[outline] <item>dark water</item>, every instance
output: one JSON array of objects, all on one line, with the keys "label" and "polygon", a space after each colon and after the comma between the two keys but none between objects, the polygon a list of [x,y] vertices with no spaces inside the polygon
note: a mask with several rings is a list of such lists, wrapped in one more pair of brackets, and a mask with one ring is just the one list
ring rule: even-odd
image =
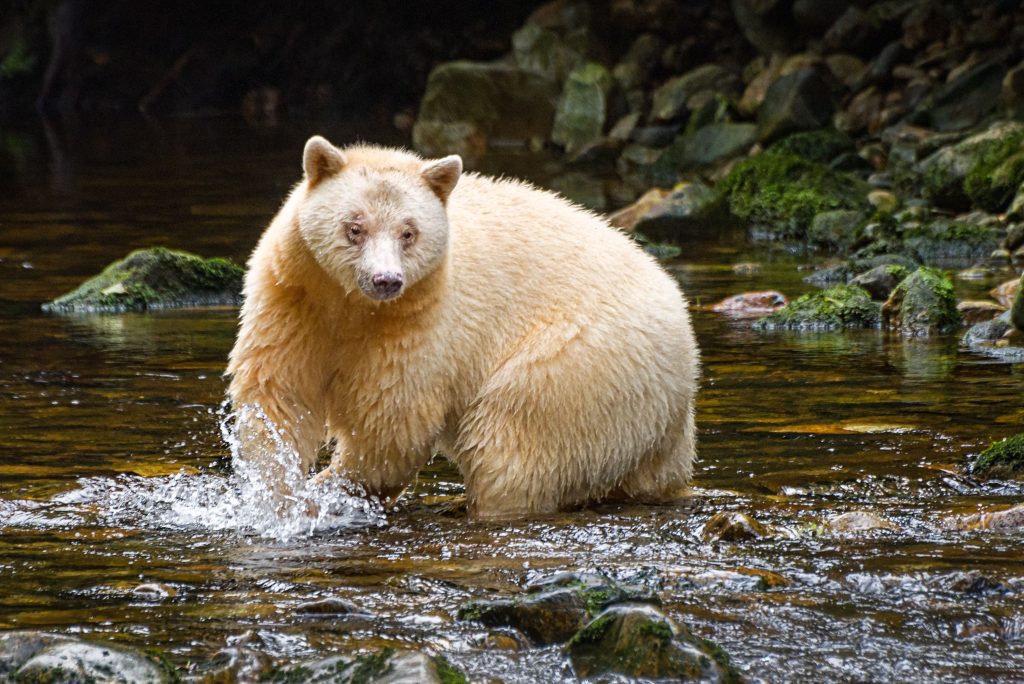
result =
[{"label": "dark water", "polygon": [[[1003,363],[959,349],[956,339],[906,340],[881,333],[755,334],[746,323],[694,311],[705,364],[700,406],[701,454],[694,498],[672,507],[606,506],[518,523],[470,522],[451,508],[462,489],[456,472],[442,461],[433,463],[393,511],[345,510],[333,527],[282,541],[254,531],[231,484],[228,451],[220,434],[224,360],[234,338],[234,310],[62,318],[42,315],[37,307],[136,246],[166,245],[243,260],[298,173],[301,144],[310,132],[326,132],[337,141],[381,138],[374,131],[323,125],[257,131],[226,122],[181,122],[159,129],[138,125],[52,131],[34,127],[0,137],[0,490],[0,629],[43,629],[163,648],[184,669],[242,637],[283,663],[332,651],[412,644],[443,652],[481,681],[545,682],[573,679],[557,648],[510,652],[485,645],[486,630],[453,621],[456,608],[468,598],[512,591],[554,569],[597,569],[656,588],[671,615],[724,646],[744,673],[770,681],[1013,681],[1024,673],[1024,532],[958,531],[947,523],[961,515],[1021,502],[1024,488],[1008,484],[978,484],[951,471],[960,460],[1024,426],[1024,366]],[[740,233],[695,236],[671,269],[695,303],[709,303],[734,292],[772,287],[794,295],[806,289],[796,268],[811,258],[747,244]],[[776,538],[733,544],[703,544],[699,531],[712,514],[735,509],[782,529]],[[872,511],[895,523],[895,529],[843,536],[824,529],[827,519],[847,511]],[[320,597],[349,598],[373,616],[328,619],[294,614],[297,603]],[[541,160],[495,160],[495,170],[530,171],[542,181],[550,171]],[[786,585],[763,590],[750,573],[761,569],[782,575]],[[735,275],[731,264],[750,261],[763,265],[756,276]],[[150,582],[162,585],[165,596],[135,590]]]}]

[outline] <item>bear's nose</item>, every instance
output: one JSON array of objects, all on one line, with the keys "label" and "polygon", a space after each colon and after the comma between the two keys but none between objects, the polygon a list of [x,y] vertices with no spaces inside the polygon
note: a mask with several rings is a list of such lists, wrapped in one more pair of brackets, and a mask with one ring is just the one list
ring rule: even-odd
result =
[{"label": "bear's nose", "polygon": [[398,293],[404,283],[402,275],[391,272],[375,274],[372,278],[372,284],[375,291],[382,296],[390,296]]}]

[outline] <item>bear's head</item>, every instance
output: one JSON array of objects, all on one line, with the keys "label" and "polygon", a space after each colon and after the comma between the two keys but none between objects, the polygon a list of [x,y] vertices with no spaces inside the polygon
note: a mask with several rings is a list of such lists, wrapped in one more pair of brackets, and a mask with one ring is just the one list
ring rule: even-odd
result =
[{"label": "bear's head", "polygon": [[356,146],[340,150],[320,136],[313,136],[306,144],[303,156],[305,195],[298,212],[299,232],[320,266],[349,292],[359,291],[368,298],[379,302],[395,299],[438,268],[443,262],[448,251],[449,233],[446,203],[462,172],[462,160],[457,155],[426,161],[410,153],[371,146]]}]

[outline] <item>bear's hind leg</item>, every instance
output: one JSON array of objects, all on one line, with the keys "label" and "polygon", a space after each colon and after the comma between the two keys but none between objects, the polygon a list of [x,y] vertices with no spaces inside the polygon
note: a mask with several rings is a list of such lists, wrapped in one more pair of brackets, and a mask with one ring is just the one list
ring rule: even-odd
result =
[{"label": "bear's hind leg", "polygon": [[634,500],[651,503],[665,503],[673,501],[685,495],[689,491],[696,451],[695,418],[692,408],[687,407],[677,421],[672,425],[660,444],[639,463],[636,469],[625,477],[620,487],[622,493]]}]

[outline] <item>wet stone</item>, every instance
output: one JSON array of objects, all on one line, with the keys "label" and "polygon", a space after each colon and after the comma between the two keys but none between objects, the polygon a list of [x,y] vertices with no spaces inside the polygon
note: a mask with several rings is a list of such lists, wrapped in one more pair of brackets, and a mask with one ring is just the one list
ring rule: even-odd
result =
[{"label": "wet stone", "polygon": [[876,530],[893,530],[898,529],[894,523],[870,511],[853,511],[840,514],[829,519],[826,524],[826,528],[833,533],[843,534],[864,532]]},{"label": "wet stone", "polygon": [[992,320],[1007,310],[1006,308],[995,302],[984,300],[966,300],[958,303],[957,308],[963,322],[967,325],[974,325]]},{"label": "wet stone", "polygon": [[1021,289],[1021,280],[1016,278],[1004,282],[992,289],[989,293],[995,300],[1009,308],[1012,304],[1015,298]]},{"label": "wet stone", "polygon": [[874,300],[886,300],[892,292],[908,274],[907,270],[902,266],[897,264],[887,264],[878,266],[856,276],[850,281],[852,285],[860,287],[866,290]]},{"label": "wet stone", "polygon": [[899,284],[882,307],[882,317],[884,324],[905,334],[917,336],[948,332],[960,327],[960,316],[957,309],[952,282],[941,272],[928,268],[920,268],[905,279]]},{"label": "wet stone", "polygon": [[880,320],[880,309],[878,304],[872,301],[868,292],[862,288],[850,285],[837,285],[826,290],[805,294],[782,309],[756,322],[755,328],[763,330],[788,329],[795,330],[835,330],[851,328],[867,328],[876,327]]},{"label": "wet stone", "polygon": [[85,684],[89,682],[112,684],[162,684],[178,681],[177,673],[161,658],[121,646],[94,643],[33,633],[17,632],[0,636],[0,675],[5,675],[15,682],[45,682],[49,684]]},{"label": "wet stone", "polygon": [[357,655],[339,655],[273,670],[261,677],[260,681],[283,684],[297,682],[316,682],[320,684],[464,684],[468,681],[464,674],[441,656],[431,656],[421,652],[388,647],[372,653]]},{"label": "wet stone", "polygon": [[705,542],[723,541],[728,542],[738,542],[756,540],[773,535],[771,530],[767,526],[748,515],[737,512],[720,512],[711,517],[702,529],[701,536]]},{"label": "wet stone", "polygon": [[971,466],[971,474],[979,477],[994,478],[1024,478],[1024,434],[1017,434],[994,443],[981,453]]},{"label": "wet stone", "polygon": [[259,681],[263,674],[270,671],[271,661],[268,655],[254,649],[241,646],[231,646],[215,653],[209,660],[198,667],[190,674],[188,681],[198,684],[231,684],[239,682]]},{"label": "wet stone", "polygon": [[577,633],[565,647],[577,676],[586,678],[608,673],[621,674],[630,677],[655,678],[671,678],[677,681],[724,682],[741,682],[742,678],[732,665],[727,654],[715,644],[692,634],[689,630],[674,623],[652,606],[624,604],[610,608],[598,616]]},{"label": "wet stone", "polygon": [[787,298],[781,293],[776,291],[758,291],[742,293],[730,296],[711,306],[711,310],[717,313],[722,313],[735,318],[747,318],[763,316],[774,312],[785,306],[788,302]]},{"label": "wet stone", "polygon": [[459,608],[458,619],[478,622],[489,627],[511,627],[521,632],[534,643],[542,645],[565,642],[591,618],[607,606],[624,601],[657,601],[650,593],[620,585],[602,575],[587,573],[558,573],[531,585],[527,594],[511,598],[472,601]]},{"label": "wet stone", "polygon": [[350,601],[339,598],[326,598],[317,600],[304,602],[297,605],[294,610],[294,614],[301,615],[333,616],[342,615],[365,615],[369,614]]}]

